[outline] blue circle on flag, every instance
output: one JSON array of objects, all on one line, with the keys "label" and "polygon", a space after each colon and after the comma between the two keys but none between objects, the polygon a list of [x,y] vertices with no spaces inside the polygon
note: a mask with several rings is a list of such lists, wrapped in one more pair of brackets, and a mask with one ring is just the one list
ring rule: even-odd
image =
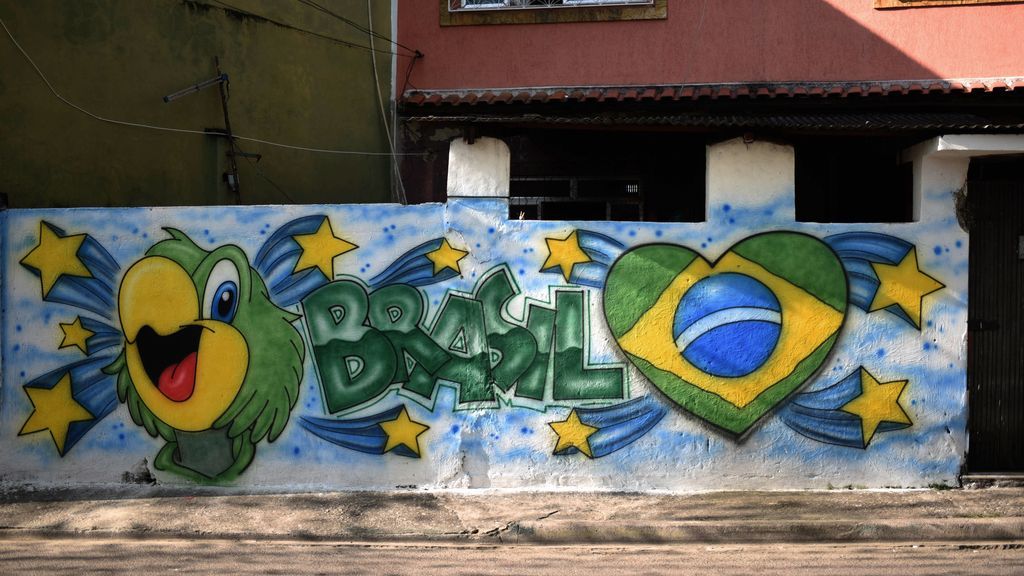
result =
[{"label": "blue circle on flag", "polygon": [[775,294],[765,285],[753,277],[737,273],[722,273],[707,277],[697,282],[685,293],[677,307],[673,324],[673,337],[682,356],[693,365],[710,374],[721,377],[742,377],[760,368],[771,355],[777,345],[781,331],[781,307]]}]

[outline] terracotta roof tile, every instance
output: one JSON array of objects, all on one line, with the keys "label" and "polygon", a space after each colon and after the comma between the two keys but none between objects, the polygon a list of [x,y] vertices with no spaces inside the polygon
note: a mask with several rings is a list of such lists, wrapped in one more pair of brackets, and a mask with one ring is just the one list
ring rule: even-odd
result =
[{"label": "terracotta roof tile", "polygon": [[577,102],[593,101],[606,102],[641,100],[669,100],[809,97],[807,98],[882,96],[895,97],[912,94],[978,93],[996,91],[1024,91],[1024,78],[994,78],[989,79],[885,81],[881,82],[758,83],[631,86],[549,87],[498,89],[434,90],[408,90],[403,96],[404,105],[422,107],[443,105],[517,103],[560,101]]}]

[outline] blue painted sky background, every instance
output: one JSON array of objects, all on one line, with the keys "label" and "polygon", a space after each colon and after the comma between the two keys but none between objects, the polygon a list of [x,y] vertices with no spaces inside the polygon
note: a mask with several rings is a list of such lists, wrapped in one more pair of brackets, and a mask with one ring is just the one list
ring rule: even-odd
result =
[{"label": "blue painted sky background", "polygon": [[[892,234],[916,244],[920,267],[947,287],[926,299],[921,332],[884,312],[870,314],[851,308],[838,343],[825,365],[803,390],[824,388],[863,366],[881,380],[910,380],[902,402],[915,425],[905,430],[878,434],[866,451],[821,444],[798,435],[770,414],[739,443],[675,407],[650,434],[623,450],[592,462],[581,455],[551,456],[556,438],[547,423],[567,417],[565,406],[456,411],[455,391],[443,386],[432,400],[419,403],[391,394],[352,416],[374,413],[404,401],[412,417],[432,427],[422,438],[425,458],[418,460],[393,455],[371,456],[345,450],[309,435],[293,421],[300,415],[324,416],[319,385],[308,355],[301,394],[284,435],[272,445],[260,443],[254,463],[239,484],[388,488],[397,486],[496,487],[526,486],[635,489],[692,489],[724,487],[824,487],[828,485],[913,486],[955,481],[965,444],[965,356],[967,237],[952,217],[939,221],[899,224],[802,224],[781,218],[789,204],[783,190],[741,207],[709,203],[707,222],[692,224],[536,222],[508,220],[504,202],[492,200],[453,200],[448,203],[405,207],[386,205],[125,209],[13,210],[4,213],[3,389],[0,404],[0,456],[5,463],[3,481],[112,482],[143,457],[151,460],[163,442],[149,438],[121,405],[61,460],[47,435],[16,436],[32,408],[20,386],[35,376],[82,357],[77,349],[56,350],[62,336],[57,323],[73,321],[79,310],[41,302],[39,280],[17,263],[35,245],[41,219],[74,234],[90,233],[125,269],[165,235],[162,226],[180,228],[206,250],[232,242],[252,257],[274,229],[301,215],[328,214],[336,234],[360,247],[338,258],[336,274],[371,279],[407,250],[444,235],[453,246],[471,252],[462,263],[462,277],[423,289],[429,303],[428,326],[448,290],[471,292],[482,275],[498,265],[507,265],[523,293],[510,304],[507,316],[521,319],[526,298],[548,303],[552,287],[566,285],[559,275],[539,272],[547,254],[544,237],[563,238],[576,227],[603,233],[629,246],[658,242],[686,245],[713,261],[745,236],[771,229],[799,230],[820,237],[845,231],[870,230]],[[589,290],[591,363],[625,363],[603,320],[600,290]],[[634,368],[627,369],[631,397],[651,395],[670,405]],[[925,202],[950,202],[947,193],[932,192]]]}]

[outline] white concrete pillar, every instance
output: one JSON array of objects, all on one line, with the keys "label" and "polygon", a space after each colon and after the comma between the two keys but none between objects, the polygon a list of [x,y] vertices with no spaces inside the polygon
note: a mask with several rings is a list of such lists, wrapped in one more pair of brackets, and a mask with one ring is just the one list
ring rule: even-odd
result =
[{"label": "white concrete pillar", "polygon": [[759,209],[762,222],[792,223],[795,218],[795,155],[793,147],[764,141],[745,141],[741,137],[709,146],[707,156],[706,188],[707,192],[706,209],[707,220],[716,222],[727,221],[735,211]]},{"label": "white concrete pillar", "polygon": [[500,139],[483,137],[477,139],[471,144],[460,138],[452,141],[450,145],[447,181],[447,197],[507,198],[509,194],[510,178],[510,152],[508,146]]},{"label": "white concrete pillar", "polygon": [[914,221],[934,221],[948,216],[953,200],[948,194],[962,188],[967,178],[971,158],[978,156],[1024,153],[1024,135],[945,135],[925,141],[902,152],[902,160],[914,162]]}]

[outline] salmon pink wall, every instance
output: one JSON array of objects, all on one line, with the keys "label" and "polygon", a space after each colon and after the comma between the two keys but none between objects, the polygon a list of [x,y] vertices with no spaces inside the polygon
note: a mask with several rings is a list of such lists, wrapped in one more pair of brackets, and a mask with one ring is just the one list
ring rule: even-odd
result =
[{"label": "salmon pink wall", "polygon": [[[872,0],[669,0],[667,20],[555,24],[464,26],[440,27],[438,2],[434,0],[398,0],[398,40],[423,52],[426,56],[416,64],[408,81],[418,89],[755,82],[950,79],[1024,76],[1024,44],[1019,41],[1024,22],[1024,4],[957,6],[900,10],[875,10]],[[405,62],[399,62],[398,87],[402,87]]]}]

